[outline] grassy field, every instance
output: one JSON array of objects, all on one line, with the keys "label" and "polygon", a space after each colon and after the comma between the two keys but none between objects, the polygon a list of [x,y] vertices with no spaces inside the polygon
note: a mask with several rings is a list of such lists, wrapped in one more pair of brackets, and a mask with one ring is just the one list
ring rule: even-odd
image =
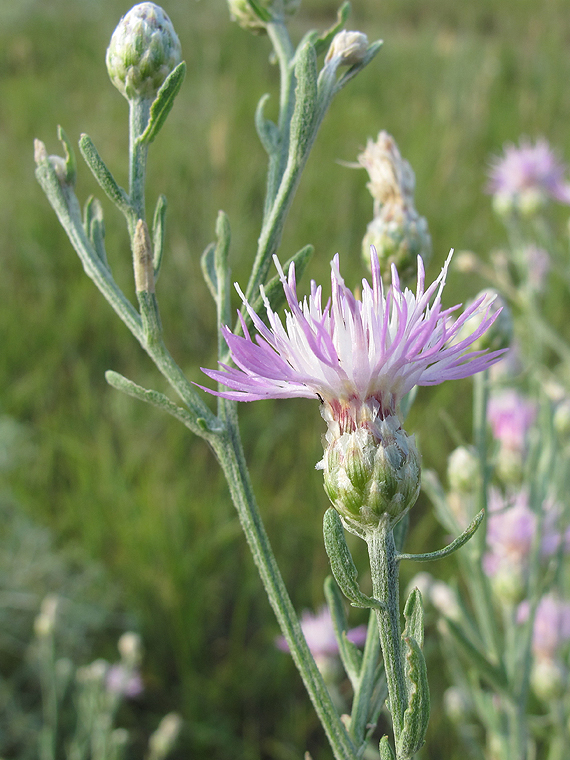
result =
[{"label": "grassy field", "polygon": [[[256,760],[293,760],[309,747],[315,760],[330,756],[290,659],[273,647],[277,631],[212,454],[175,422],[107,387],[103,373],[111,367],[144,386],[164,389],[161,379],[86,277],[33,176],[32,141],[37,136],[57,153],[56,126],[61,124],[73,142],[87,131],[121,183],[126,184],[127,104],[108,82],[103,56],[114,26],[131,4],[106,0],[30,0],[17,4],[0,3],[0,199],[2,274],[0,278],[1,411],[26,424],[35,454],[10,476],[10,485],[28,515],[54,529],[61,546],[79,545],[86,557],[102,560],[123,590],[123,606],[136,616],[146,645],[146,696],[127,718],[141,734],[169,709],[181,711],[187,723],[178,757]],[[359,245],[373,210],[364,172],[347,169],[338,161],[353,161],[368,138],[387,128],[416,172],[418,209],[429,221],[435,251],[429,274],[437,274],[450,247],[486,254],[503,243],[503,232],[483,191],[489,156],[520,136],[544,136],[570,159],[570,6],[566,0],[480,0],[471,4],[447,0],[355,0],[348,26],[386,40],[378,57],[336,100],[323,127],[292,210],[280,255],[283,260],[310,241],[317,247],[308,276],[326,282],[331,256],[339,250],[347,281],[354,286],[364,274]],[[265,91],[277,102],[277,70],[268,63],[269,43],[231,25],[223,0],[172,0],[165,5],[180,38],[189,73],[168,122],[150,155],[149,202],[161,191],[168,195],[168,248],[158,289],[168,346],[191,380],[202,381],[198,366],[215,366],[214,308],[200,275],[199,256],[212,237],[217,210],[225,209],[232,225],[232,268],[235,279],[244,282],[256,243],[263,201],[266,159],[253,125],[254,106]],[[327,565],[321,538],[321,518],[327,502],[315,463],[321,456],[322,423],[315,404],[303,400],[246,405],[240,410],[254,484],[274,547],[297,608],[319,608]],[[454,444],[440,410],[448,410],[462,435],[470,431],[470,383],[421,391],[408,426],[417,434],[425,466],[441,468]],[[121,220],[104,199],[109,257],[119,281],[132,296],[130,256]],[[435,715],[422,758],[461,757],[436,701],[443,685],[434,685]],[[291,28],[296,41],[307,28],[330,26],[337,10],[330,0],[307,0]],[[435,546],[440,532],[423,500],[413,514],[410,546]],[[446,297],[448,304],[473,296],[484,283],[453,273]],[[79,166],[79,199],[99,191],[87,168]],[[452,562],[436,571],[451,574]]]}]

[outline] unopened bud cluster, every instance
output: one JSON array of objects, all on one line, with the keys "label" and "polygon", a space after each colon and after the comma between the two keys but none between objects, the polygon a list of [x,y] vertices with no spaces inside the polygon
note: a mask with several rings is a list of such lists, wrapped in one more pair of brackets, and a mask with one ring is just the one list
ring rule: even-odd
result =
[{"label": "unopened bud cluster", "polygon": [[374,200],[374,219],[369,223],[363,242],[363,257],[368,263],[370,246],[374,245],[379,255],[382,272],[389,278],[392,263],[396,266],[400,277],[403,281],[414,279],[416,272],[417,256],[421,255],[426,265],[431,255],[431,240],[426,219],[417,213],[414,202],[415,176],[409,162],[402,158],[395,140],[385,131],[381,131],[376,141],[368,140],[366,148],[358,157],[358,163],[367,170],[371,180],[367,186]]},{"label": "unopened bud cluster", "polygon": [[355,425],[346,425],[344,430],[340,429],[330,410],[325,405],[323,415],[329,424],[323,461],[318,465],[324,470],[324,486],[331,503],[348,524],[357,525],[364,530],[377,527],[383,520],[393,527],[416,501],[420,486],[420,457],[413,438],[404,431],[397,414],[391,414],[382,418],[373,407],[366,403],[358,413]]},{"label": "unopened bud cluster", "polygon": [[[231,17],[235,21],[243,28],[256,33],[263,33],[268,22],[263,20],[255,11],[250,3],[246,0],[228,0],[228,4]],[[256,4],[264,15],[271,21],[278,21],[282,22],[295,13],[300,6],[301,0],[256,0]]]},{"label": "unopened bud cluster", "polygon": [[112,82],[127,99],[144,99],[153,100],[167,77],[181,61],[181,48],[179,40],[169,18],[162,8],[151,2],[144,2],[133,7],[121,20],[112,35],[106,57],[107,69]]}]

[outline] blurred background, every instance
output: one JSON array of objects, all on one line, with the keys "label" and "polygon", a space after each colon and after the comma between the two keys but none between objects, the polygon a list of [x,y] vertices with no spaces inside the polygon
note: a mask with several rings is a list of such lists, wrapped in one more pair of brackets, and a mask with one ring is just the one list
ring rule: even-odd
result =
[{"label": "blurred background", "polygon": [[[139,631],[144,642],[143,693],[121,709],[120,723],[132,731],[131,757],[141,757],[146,739],[164,713],[176,709],[186,721],[174,758],[293,760],[309,748],[315,760],[331,756],[290,657],[274,647],[278,631],[212,453],[181,425],[106,386],[103,371],[112,368],[144,386],[166,390],[154,367],[89,281],[33,176],[33,137],[43,139],[50,153],[61,153],[55,130],[60,123],[73,143],[86,131],[121,184],[127,185],[127,103],[108,81],[103,58],[113,29],[132,3],[113,0],[0,0],[0,336],[0,510],[0,666],[3,679],[0,695],[0,753],[6,758],[28,757],[40,700],[28,652],[34,618],[46,593],[59,593],[66,601],[66,635],[57,640],[62,652],[80,664],[101,656],[116,660],[116,639],[126,627]],[[428,277],[437,276],[450,247],[486,255],[503,243],[504,232],[484,191],[489,160],[508,141],[544,136],[570,159],[570,6],[566,0],[428,0],[355,0],[347,27],[386,41],[377,58],[336,99],[324,123],[291,212],[280,254],[283,261],[308,242],[316,245],[307,278],[327,283],[330,259],[338,250],[347,284],[355,286],[366,273],[359,249],[373,209],[365,171],[345,168],[381,128],[391,132],[417,175],[416,208],[429,221],[434,253]],[[226,210],[232,227],[231,265],[234,278],[244,284],[259,234],[267,159],[254,130],[253,113],[261,95],[271,93],[267,115],[276,114],[279,72],[269,61],[270,43],[231,24],[224,0],[164,0],[180,40],[189,72],[166,126],[150,151],[148,205],[162,192],[168,197],[167,250],[158,289],[167,343],[189,378],[203,383],[199,366],[215,366],[215,312],[200,272],[199,256],[213,238],[217,210]],[[315,464],[321,458],[323,425],[316,403],[300,400],[242,405],[240,411],[252,477],[274,549],[297,609],[320,609],[328,567],[320,531],[327,502]],[[464,381],[420,391],[407,428],[416,433],[425,466],[441,471],[457,436],[470,436],[471,384]],[[93,192],[104,204],[109,261],[120,284],[132,296],[130,253],[122,219],[103,196],[85,165],[79,164],[77,191],[81,203]],[[427,645],[434,704],[424,759],[463,756],[442,709],[437,633],[431,630]],[[411,551],[437,549],[443,537],[423,496],[413,511],[408,545]],[[328,29],[337,15],[332,0],[305,0],[290,29],[295,43],[309,28]],[[447,306],[470,298],[486,283],[452,272],[444,299]],[[366,588],[364,547],[354,543],[354,550]],[[453,558],[432,568],[443,577],[453,574]],[[366,621],[361,611],[350,611],[351,626]],[[418,567],[406,567],[404,585]]]}]

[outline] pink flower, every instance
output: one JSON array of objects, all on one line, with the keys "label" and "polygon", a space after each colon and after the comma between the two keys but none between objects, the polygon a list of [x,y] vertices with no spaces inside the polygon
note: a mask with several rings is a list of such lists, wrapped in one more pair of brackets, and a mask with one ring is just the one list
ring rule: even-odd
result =
[{"label": "pink flower", "polygon": [[106,687],[108,691],[122,696],[128,698],[134,698],[142,694],[144,687],[140,673],[136,670],[131,669],[120,663],[111,666],[107,672],[106,681]]},{"label": "pink flower", "polygon": [[488,418],[495,438],[506,448],[513,451],[522,452],[525,448],[527,433],[535,419],[537,410],[535,403],[529,400],[514,390],[508,389],[491,396],[488,406]]},{"label": "pink flower", "polygon": [[[554,659],[561,649],[570,639],[570,603],[564,602],[551,593],[541,598],[537,608],[533,631],[533,651],[537,657],[545,659]],[[522,623],[528,619],[530,608],[529,602],[525,601],[519,606],[517,614],[517,622]]]},{"label": "pink flower", "polygon": [[[327,606],[323,606],[317,615],[305,609],[301,617],[301,627],[310,650],[317,662],[322,658],[336,656],[339,650],[331,615]],[[348,631],[347,636],[350,641],[358,646],[363,646],[366,640],[367,632],[367,625],[362,625]],[[289,648],[284,638],[280,635],[276,640],[277,647],[282,651],[288,652]]]},{"label": "pink flower", "polygon": [[[531,552],[538,521],[537,514],[530,508],[528,491],[524,489],[506,498],[496,488],[491,488],[489,495],[489,513],[487,529],[487,544],[489,550],[483,558],[483,566],[488,576],[495,576],[502,568],[515,572],[520,569],[525,570]],[[558,509],[549,501],[545,501],[542,506],[544,513],[542,528],[541,553],[543,557],[551,557],[558,549],[563,540],[565,552],[568,548],[569,535],[562,532],[558,526]]]},{"label": "pink flower", "polygon": [[[468,350],[498,316],[482,305],[484,297],[478,299],[453,321],[452,316],[460,307],[442,309],[441,298],[450,258],[446,262],[438,278],[426,290],[423,260],[418,256],[417,293],[401,288],[396,268],[392,266],[392,285],[385,294],[376,250],[371,249],[372,285],[363,279],[361,301],[349,290],[340,274],[338,254],[332,260],[332,297],[323,307],[321,287],[311,282],[311,296],[299,303],[296,290],[295,267],[291,264],[287,279],[276,257],[275,259],[290,310],[285,317],[285,327],[263,293],[269,326],[256,314],[236,285],[258,334],[253,340],[242,318],[243,337],[235,334],[227,327],[221,328],[236,367],[221,365],[221,370],[202,369],[208,376],[233,390],[211,393],[235,400],[248,401],[270,398],[304,397],[320,399],[347,428],[353,428],[361,406],[372,403],[381,419],[397,412],[399,401],[416,385],[435,385],[449,379],[463,378],[485,369],[498,360],[504,351]],[[484,316],[466,339],[457,338],[466,323],[485,308]]]},{"label": "pink flower", "polygon": [[508,143],[504,148],[504,155],[494,158],[489,175],[488,193],[507,198],[532,194],[549,197],[563,203],[570,204],[570,185],[563,180],[566,170],[565,164],[559,160],[545,139],[538,139],[534,145],[528,140],[521,139],[519,147]]}]

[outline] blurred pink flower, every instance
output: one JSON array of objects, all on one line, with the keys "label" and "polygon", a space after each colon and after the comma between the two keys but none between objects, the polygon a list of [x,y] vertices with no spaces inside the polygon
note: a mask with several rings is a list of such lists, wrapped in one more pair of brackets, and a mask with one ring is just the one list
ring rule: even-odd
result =
[{"label": "blurred pink flower", "polygon": [[523,138],[518,146],[506,143],[503,155],[493,159],[489,174],[488,193],[505,197],[519,196],[529,192],[548,197],[563,203],[570,204],[570,185],[565,181],[566,165],[560,161],[544,138],[537,139],[534,145],[529,141]]},{"label": "blurred pink flower", "polygon": [[[308,645],[316,661],[323,657],[329,657],[337,655],[339,650],[331,615],[327,606],[323,606],[317,614],[305,610],[302,614],[300,624]],[[347,631],[347,639],[358,646],[363,646],[366,640],[367,630],[367,625],[361,625]],[[288,652],[289,648],[284,638],[280,635],[276,640],[276,645],[281,651]]]},{"label": "blurred pink flower", "polygon": [[116,663],[109,668],[106,677],[106,687],[109,692],[120,695],[127,698],[134,698],[140,695],[144,691],[144,687],[141,675],[138,671],[126,667],[120,663]]},{"label": "blurred pink flower", "polygon": [[[533,632],[533,651],[537,657],[547,659],[554,659],[561,649],[570,639],[570,603],[561,600],[553,594],[549,594],[541,598],[536,611]],[[517,613],[517,622],[522,623],[529,619],[530,605],[528,601],[524,601],[519,606]]]},{"label": "blurred pink flower", "polygon": [[488,405],[488,419],[492,429],[494,437],[507,449],[518,452],[524,452],[527,434],[536,417],[537,409],[536,404],[513,389],[507,389],[491,396]]},{"label": "blurred pink flower", "polygon": [[[497,488],[491,488],[489,494],[489,512],[487,528],[487,541],[488,551],[483,558],[483,567],[488,576],[495,576],[500,568],[524,569],[528,561],[537,527],[537,515],[530,508],[528,491],[523,489],[505,498]],[[568,530],[564,533],[558,528],[559,511],[551,502],[545,501],[542,506],[545,513],[542,528],[543,532],[541,546],[542,557],[550,557],[557,551],[563,540],[565,552],[570,548],[570,534]]]}]

